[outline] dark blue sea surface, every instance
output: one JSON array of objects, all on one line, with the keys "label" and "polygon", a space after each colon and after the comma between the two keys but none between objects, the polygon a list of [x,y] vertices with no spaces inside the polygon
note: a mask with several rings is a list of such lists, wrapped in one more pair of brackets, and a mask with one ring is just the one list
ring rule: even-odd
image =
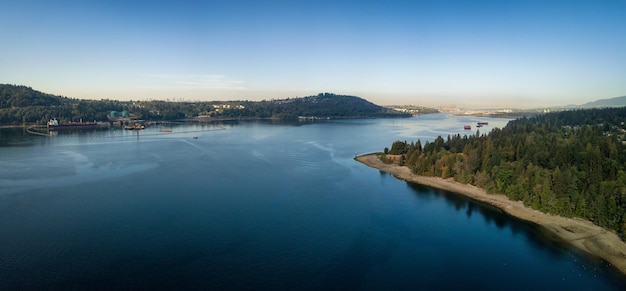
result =
[{"label": "dark blue sea surface", "polygon": [[481,132],[506,125],[507,119],[460,117],[437,114],[404,119],[336,120],[308,123],[230,122],[168,126],[173,132],[164,134],[157,125],[138,132],[116,129],[62,132],[50,137],[30,135],[15,129],[0,129],[0,290],[22,289],[67,290],[106,289],[167,289],[190,290],[225,289],[359,289],[392,290],[626,290],[626,279],[604,262],[587,256],[546,236],[540,228],[506,216],[501,211],[448,192],[410,184],[352,160],[356,154],[380,151],[396,140],[431,141],[438,135],[476,133],[463,130],[463,125],[484,121],[490,122]]}]

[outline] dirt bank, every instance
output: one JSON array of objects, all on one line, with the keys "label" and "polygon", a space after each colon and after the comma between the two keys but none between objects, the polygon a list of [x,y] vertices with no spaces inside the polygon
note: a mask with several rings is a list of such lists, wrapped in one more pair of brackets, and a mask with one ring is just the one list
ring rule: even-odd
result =
[{"label": "dirt bank", "polygon": [[588,221],[580,219],[562,217],[543,213],[524,206],[521,201],[511,201],[505,195],[487,194],[483,189],[468,185],[459,183],[451,179],[443,179],[435,177],[420,176],[413,174],[409,168],[392,164],[386,164],[381,161],[378,154],[370,154],[357,157],[356,160],[369,166],[391,174],[400,179],[411,182],[457,193],[481,202],[489,204],[499,208],[508,214],[523,220],[535,223],[542,226],[572,245],[590,254],[601,258],[609,262],[626,275],[626,244],[614,232],[595,225]]}]

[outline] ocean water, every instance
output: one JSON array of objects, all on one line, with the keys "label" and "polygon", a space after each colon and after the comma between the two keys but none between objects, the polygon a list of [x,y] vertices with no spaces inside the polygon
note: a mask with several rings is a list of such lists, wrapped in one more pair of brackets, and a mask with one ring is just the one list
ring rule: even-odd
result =
[{"label": "ocean water", "polygon": [[585,255],[544,235],[541,229],[506,216],[498,210],[451,193],[408,183],[354,161],[354,155],[382,150],[396,140],[432,140],[439,135],[476,133],[463,130],[463,125],[488,120],[485,130],[506,125],[507,119],[460,117],[437,114],[404,119],[338,120],[308,123],[246,122],[170,125],[171,133],[162,133],[157,126],[140,131],[108,130],[61,132],[51,137],[29,135],[14,129],[0,129],[0,289],[57,289],[62,290],[111,289],[265,289],[476,290],[625,290],[626,280],[605,262]]}]

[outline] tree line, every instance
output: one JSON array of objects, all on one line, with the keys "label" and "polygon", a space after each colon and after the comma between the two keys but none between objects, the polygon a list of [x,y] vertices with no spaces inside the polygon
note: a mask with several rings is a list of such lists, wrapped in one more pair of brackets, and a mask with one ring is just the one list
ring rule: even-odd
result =
[{"label": "tree line", "polygon": [[403,117],[407,117],[411,114],[398,112],[379,106],[358,97],[325,93],[307,97],[257,101],[218,101],[196,102],[172,102],[155,100],[147,101],[121,101],[104,99],[100,100],[82,100],[48,94],[37,91],[29,87],[23,86],[0,84],[0,125],[35,124],[45,124],[50,118],[56,118],[62,122],[84,120],[108,121],[108,116],[113,111],[130,111],[136,119],[151,120],[177,120],[204,116],[212,118],[229,119],[263,119],[267,118],[282,119],[296,119],[300,116],[308,116],[342,118]]},{"label": "tree line", "polygon": [[568,217],[577,217],[589,220],[600,226],[614,230],[623,236],[626,232],[626,148],[625,144],[626,128],[624,124],[626,117],[626,108],[614,108],[566,111],[513,120],[501,129],[495,128],[487,134],[458,135],[448,136],[446,140],[440,136],[432,141],[418,142],[395,141],[390,148],[385,148],[381,159],[386,162],[390,161],[385,155],[400,155],[400,164],[407,166],[418,175],[452,178],[457,181],[483,188],[489,193],[501,193],[513,200],[521,200],[525,205],[541,211]]}]

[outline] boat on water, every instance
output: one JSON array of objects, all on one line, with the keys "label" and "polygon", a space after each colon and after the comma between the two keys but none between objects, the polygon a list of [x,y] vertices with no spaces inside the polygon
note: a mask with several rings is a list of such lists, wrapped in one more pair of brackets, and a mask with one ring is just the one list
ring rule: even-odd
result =
[{"label": "boat on water", "polygon": [[482,126],[487,125],[488,125],[488,122],[478,122],[477,124]]},{"label": "boat on water", "polygon": [[98,128],[98,126],[97,122],[73,122],[65,123],[61,124],[57,119],[52,119],[48,121],[47,126],[48,130],[53,131],[63,130],[80,129],[93,129]]},{"label": "boat on water", "polygon": [[471,126],[469,125],[465,125],[464,128],[466,130],[470,130],[471,128]]},{"label": "boat on water", "polygon": [[161,129],[160,132],[172,132],[172,130],[170,129]]},{"label": "boat on water", "polygon": [[123,127],[127,130],[141,130],[145,128],[145,126],[139,123],[135,123],[134,125],[127,125]]}]

